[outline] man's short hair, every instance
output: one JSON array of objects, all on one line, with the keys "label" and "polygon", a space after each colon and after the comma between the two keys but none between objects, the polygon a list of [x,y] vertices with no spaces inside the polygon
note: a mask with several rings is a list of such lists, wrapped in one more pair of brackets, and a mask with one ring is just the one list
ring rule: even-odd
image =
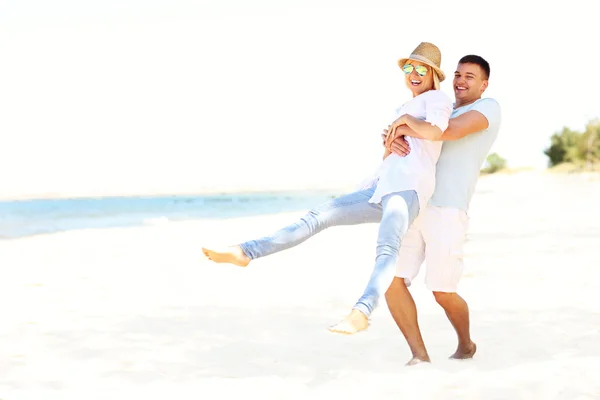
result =
[{"label": "man's short hair", "polygon": [[483,58],[479,56],[475,55],[466,55],[459,60],[459,64],[470,63],[478,65],[484,71],[485,75],[484,79],[489,79],[490,73],[490,67],[488,62]]}]

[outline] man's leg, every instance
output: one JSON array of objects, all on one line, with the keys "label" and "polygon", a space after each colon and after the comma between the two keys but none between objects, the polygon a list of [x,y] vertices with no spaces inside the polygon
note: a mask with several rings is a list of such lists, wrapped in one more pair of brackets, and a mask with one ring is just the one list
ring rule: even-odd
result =
[{"label": "man's leg", "polygon": [[458,346],[456,352],[449,358],[458,359],[465,359],[472,358],[476,351],[476,344],[471,340],[470,333],[469,310],[466,301],[456,293],[438,292],[434,291],[433,294],[438,304],[442,307],[455,330],[458,338]]},{"label": "man's leg", "polygon": [[427,266],[426,285],[431,290],[438,304],[442,307],[455,330],[458,338],[458,348],[449,358],[461,359],[472,358],[476,351],[476,346],[470,336],[470,322],[468,305],[463,298],[456,293],[457,287],[463,271],[463,248],[468,228],[468,218],[463,211],[453,208],[429,207],[423,226],[423,235],[426,245],[426,254]]},{"label": "man's leg", "polygon": [[406,365],[411,365],[430,361],[418,324],[416,306],[408,287],[418,274],[425,257],[425,245],[421,234],[420,227],[424,212],[423,212],[409,229],[403,240],[398,256],[396,268],[396,276],[386,293],[386,301],[393,318],[406,340],[412,353],[412,357]]},{"label": "man's leg", "polygon": [[418,323],[416,306],[414,300],[407,287],[404,278],[395,277],[386,294],[386,300],[390,311],[394,320],[404,336],[408,344],[413,356],[406,365],[414,365],[423,362],[431,362],[423,340]]}]

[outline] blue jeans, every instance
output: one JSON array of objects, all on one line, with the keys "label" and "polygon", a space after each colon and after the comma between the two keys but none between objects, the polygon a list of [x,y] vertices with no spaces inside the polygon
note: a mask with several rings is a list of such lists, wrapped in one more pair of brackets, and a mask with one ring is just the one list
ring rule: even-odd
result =
[{"label": "blue jeans", "polygon": [[342,196],[331,200],[311,210],[298,221],[276,232],[270,236],[240,244],[241,248],[250,259],[256,259],[296,246],[321,231],[332,226],[353,225],[367,223],[380,223],[377,243],[376,260],[374,268],[366,288],[363,294],[353,308],[359,310],[367,316],[375,309],[381,296],[385,294],[394,277],[395,267],[401,240],[420,211],[417,193],[412,190],[389,194],[383,197],[381,204],[368,203],[375,189],[371,188]]}]

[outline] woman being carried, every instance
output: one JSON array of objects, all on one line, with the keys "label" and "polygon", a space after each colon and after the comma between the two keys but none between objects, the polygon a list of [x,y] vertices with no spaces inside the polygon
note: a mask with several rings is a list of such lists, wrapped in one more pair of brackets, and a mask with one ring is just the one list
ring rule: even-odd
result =
[{"label": "woman being carried", "polygon": [[[230,263],[246,267],[250,261],[296,246],[321,231],[332,226],[380,223],[377,242],[376,261],[365,291],[344,320],[329,328],[333,332],[351,334],[367,328],[369,316],[376,307],[381,296],[385,294],[393,279],[398,252],[402,238],[418,214],[424,208],[433,192],[435,183],[435,165],[441,152],[441,142],[437,140],[447,128],[452,109],[452,102],[439,88],[439,83],[446,78],[440,68],[441,56],[439,49],[431,43],[422,42],[409,57],[400,59],[398,63],[405,73],[405,82],[414,97],[398,109],[396,115],[399,126],[405,124],[428,140],[406,137],[412,151],[405,158],[391,153],[386,149],[383,161],[376,171],[375,178],[366,188],[331,200],[311,210],[298,221],[268,236],[221,249],[203,248],[203,252],[209,259],[218,263]],[[394,133],[385,131],[387,144],[394,140]]]}]

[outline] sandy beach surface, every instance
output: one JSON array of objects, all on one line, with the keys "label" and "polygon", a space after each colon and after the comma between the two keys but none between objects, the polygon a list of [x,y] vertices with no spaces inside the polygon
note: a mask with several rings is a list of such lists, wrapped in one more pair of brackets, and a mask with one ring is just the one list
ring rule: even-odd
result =
[{"label": "sandy beach surface", "polygon": [[600,178],[583,175],[555,175],[534,172],[481,178],[470,212],[471,225],[466,252],[466,271],[459,290],[471,306],[473,337],[479,348],[474,360],[448,361],[457,343],[449,321],[423,286],[423,272],[412,287],[419,311],[420,324],[433,364],[405,368],[410,352],[383,302],[373,315],[369,330],[350,337],[330,334],[326,328],[343,317],[361,293],[373,263],[377,225],[333,228],[289,251],[253,262],[247,269],[215,264],[203,259],[201,245],[234,243],[268,233],[301,215],[297,213],[227,220],[163,223],[148,227],[78,231],[0,241],[0,400],[103,399],[235,399],[253,397],[263,399],[600,399]]}]

